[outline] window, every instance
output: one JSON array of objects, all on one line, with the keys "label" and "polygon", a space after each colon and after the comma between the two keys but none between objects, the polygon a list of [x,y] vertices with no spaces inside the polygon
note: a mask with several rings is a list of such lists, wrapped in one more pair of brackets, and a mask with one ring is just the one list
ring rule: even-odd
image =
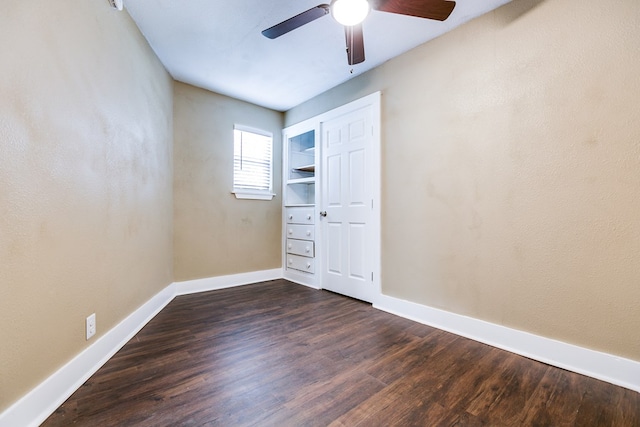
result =
[{"label": "window", "polygon": [[236,125],[234,129],[234,161],[233,192],[238,199],[248,199],[271,200],[274,195],[272,191],[272,135],[267,132]]}]

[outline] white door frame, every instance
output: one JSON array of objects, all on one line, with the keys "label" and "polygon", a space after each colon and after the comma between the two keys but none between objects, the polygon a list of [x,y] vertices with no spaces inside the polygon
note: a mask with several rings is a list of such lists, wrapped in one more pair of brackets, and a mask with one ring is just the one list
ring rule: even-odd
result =
[{"label": "white door frame", "polygon": [[[375,306],[381,294],[381,92],[376,92],[322,114],[314,118],[320,126],[319,138],[323,139],[322,124],[333,119],[363,108],[370,107],[372,112],[371,164],[367,169],[367,180],[371,185],[372,208],[370,219],[370,240],[372,244],[367,254],[372,272],[372,288],[371,303]],[[316,189],[317,205],[318,214],[323,206],[322,192]],[[322,254],[320,275],[324,276],[324,247],[318,248]],[[316,174],[316,184],[323,182],[322,177]],[[319,243],[324,246],[324,236],[320,235]],[[324,148],[324,143],[321,139],[319,145],[320,150]],[[318,159],[321,161],[323,153],[320,151]],[[320,287],[324,281],[324,277],[320,277]],[[319,169],[319,175],[325,172]]]}]

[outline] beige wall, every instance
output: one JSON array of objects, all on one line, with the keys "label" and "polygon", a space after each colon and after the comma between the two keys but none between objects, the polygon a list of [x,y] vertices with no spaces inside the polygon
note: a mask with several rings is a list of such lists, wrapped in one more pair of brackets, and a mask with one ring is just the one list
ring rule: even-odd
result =
[{"label": "beige wall", "polygon": [[[281,267],[281,133],[283,121],[283,114],[181,83],[175,83],[174,90],[174,195],[174,262],[175,280],[179,281],[271,269]],[[233,185],[233,124],[239,124],[272,132],[274,137],[274,190],[277,195],[272,201],[251,200],[237,200],[231,192]]]},{"label": "beige wall", "polygon": [[383,173],[382,286],[385,294],[640,361],[640,134],[640,1],[625,0],[604,6],[599,0],[515,1],[287,112],[287,126],[377,90],[382,90]]},{"label": "beige wall", "polygon": [[[640,2],[624,0],[607,10],[597,0],[515,0],[508,5],[289,111],[285,116],[287,126],[380,89],[383,93],[383,293],[633,359],[639,360],[640,242],[640,78]],[[275,157],[274,188],[278,196],[272,201],[237,201],[231,194],[231,132],[234,122],[273,131],[277,154],[284,115],[179,83],[173,84],[126,13],[112,11],[106,2],[8,0],[0,17],[0,339],[0,412],[91,343],[84,340],[84,317],[97,312],[99,337],[173,280],[184,280],[281,267],[280,155]]]},{"label": "beige wall", "polygon": [[70,1],[3,0],[0,23],[0,260],[0,412],[96,340],[85,341],[84,322],[87,315],[97,313],[98,338],[172,281],[172,82],[126,12],[117,13],[104,1]]}]

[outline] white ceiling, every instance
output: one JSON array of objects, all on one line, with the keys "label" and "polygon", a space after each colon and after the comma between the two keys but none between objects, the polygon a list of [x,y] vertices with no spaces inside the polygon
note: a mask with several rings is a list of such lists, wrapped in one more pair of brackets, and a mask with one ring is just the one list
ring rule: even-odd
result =
[{"label": "white ceiling", "polygon": [[309,0],[125,0],[125,6],[159,58],[174,79],[275,110],[285,111],[327,90],[383,63],[476,17],[510,1],[506,0],[459,0],[451,16],[442,22],[376,11],[372,11],[363,24],[366,61],[350,67],[347,63],[344,30],[329,14],[274,40],[262,36],[261,31],[310,8],[330,1]]}]

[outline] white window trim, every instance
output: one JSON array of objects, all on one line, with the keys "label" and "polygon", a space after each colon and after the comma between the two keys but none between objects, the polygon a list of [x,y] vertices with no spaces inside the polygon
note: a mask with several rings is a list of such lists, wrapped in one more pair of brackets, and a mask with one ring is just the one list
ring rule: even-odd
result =
[{"label": "white window trim", "polygon": [[249,132],[265,136],[271,138],[272,142],[271,165],[270,190],[266,190],[262,191],[258,190],[251,190],[240,188],[233,188],[231,193],[235,195],[236,199],[243,200],[272,200],[276,194],[272,192],[273,186],[273,134],[267,131],[243,125],[234,124],[234,130]]},{"label": "white window trim", "polygon": [[247,190],[238,189],[234,189],[231,193],[235,195],[236,199],[243,199],[266,200],[272,200],[276,194],[268,191],[262,192],[254,192]]}]

